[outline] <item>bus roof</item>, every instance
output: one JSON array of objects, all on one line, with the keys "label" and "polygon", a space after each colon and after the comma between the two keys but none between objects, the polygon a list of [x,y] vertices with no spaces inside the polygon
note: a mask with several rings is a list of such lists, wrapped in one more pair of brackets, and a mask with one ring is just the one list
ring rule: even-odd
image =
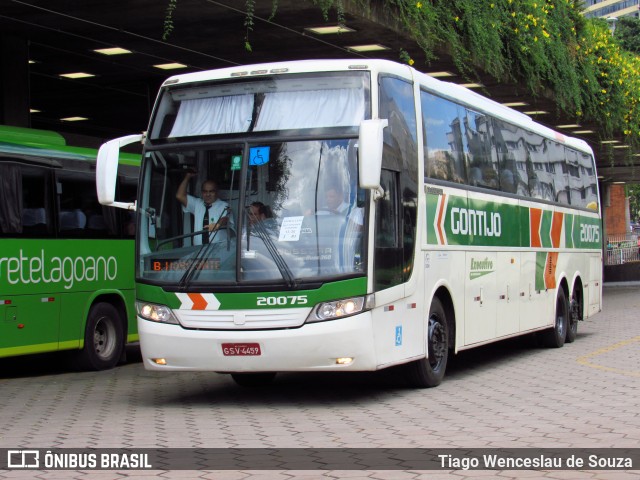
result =
[{"label": "bus roof", "polygon": [[536,122],[529,116],[481,95],[472,90],[457,84],[440,80],[418,71],[410,66],[387,60],[377,59],[335,59],[331,60],[304,60],[247,65],[176,75],[169,78],[163,83],[163,87],[174,86],[213,80],[250,78],[271,75],[299,73],[366,70],[377,73],[386,72],[412,79],[428,90],[483,113],[489,114],[507,122],[515,124],[536,133],[593,155],[592,149],[586,141],[562,134]]},{"label": "bus roof", "polygon": [[[97,156],[97,150],[89,148],[68,146],[63,136],[56,132],[19,127],[0,125],[0,153],[23,158],[67,159],[95,161]],[[140,166],[140,155],[121,153],[120,160],[121,164],[136,166]]]}]

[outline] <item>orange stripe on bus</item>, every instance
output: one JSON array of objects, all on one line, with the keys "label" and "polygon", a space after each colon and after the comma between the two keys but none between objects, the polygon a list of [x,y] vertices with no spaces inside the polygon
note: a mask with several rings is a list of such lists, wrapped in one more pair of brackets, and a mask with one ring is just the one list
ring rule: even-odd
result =
[{"label": "orange stripe on bus", "polygon": [[442,226],[443,218],[445,207],[446,194],[442,194],[441,196],[441,200],[440,207],[438,214],[437,228],[438,234],[440,238],[440,245],[445,245],[444,234],[442,230]]},{"label": "orange stripe on bus", "polygon": [[555,248],[559,248],[560,246],[561,235],[563,223],[563,213],[559,212],[554,212],[552,221],[551,232],[551,236],[552,246]]},{"label": "orange stripe on bus", "polygon": [[192,310],[202,310],[206,309],[207,305],[207,302],[200,293],[188,293],[189,298],[191,299],[193,303]]},{"label": "orange stripe on bus", "polygon": [[544,277],[545,287],[549,289],[554,289],[556,286],[556,269],[558,256],[558,252],[549,252],[547,255],[547,261],[545,266]]},{"label": "orange stripe on bus", "polygon": [[540,231],[540,227],[542,214],[542,209],[531,208],[529,209],[530,215],[530,241],[531,247],[541,247]]}]

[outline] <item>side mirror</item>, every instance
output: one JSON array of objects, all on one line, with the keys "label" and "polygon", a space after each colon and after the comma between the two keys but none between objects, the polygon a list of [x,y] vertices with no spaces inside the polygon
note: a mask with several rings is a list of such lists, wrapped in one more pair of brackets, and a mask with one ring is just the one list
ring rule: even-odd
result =
[{"label": "side mirror", "polygon": [[360,125],[358,146],[359,166],[359,184],[361,188],[377,190],[380,189],[380,182],[382,162],[383,142],[383,129],[388,126],[388,119],[372,119],[370,120],[364,120]]},{"label": "side mirror", "polygon": [[137,134],[118,138],[107,142],[101,146],[98,152],[96,168],[96,187],[98,198],[100,204],[131,210],[135,209],[135,203],[115,202],[115,192],[118,168],[120,148],[135,142],[141,142],[143,138],[143,134]]}]

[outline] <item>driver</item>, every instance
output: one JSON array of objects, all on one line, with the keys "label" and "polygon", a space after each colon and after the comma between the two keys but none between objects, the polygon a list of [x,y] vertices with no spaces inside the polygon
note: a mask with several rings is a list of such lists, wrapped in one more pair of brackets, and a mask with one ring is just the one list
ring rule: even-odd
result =
[{"label": "driver", "polygon": [[[193,245],[199,245],[208,243],[211,241],[226,241],[227,237],[225,230],[217,231],[228,226],[232,228],[234,224],[230,212],[228,203],[218,197],[218,187],[216,182],[212,180],[205,180],[202,184],[201,189],[202,197],[200,198],[187,194],[187,187],[191,178],[198,173],[194,171],[188,171],[178,188],[176,195],[177,200],[183,205],[183,211],[193,214],[195,219],[194,230],[196,231],[208,229],[209,234],[196,235],[193,239]],[[212,235],[211,232],[218,232]]]}]

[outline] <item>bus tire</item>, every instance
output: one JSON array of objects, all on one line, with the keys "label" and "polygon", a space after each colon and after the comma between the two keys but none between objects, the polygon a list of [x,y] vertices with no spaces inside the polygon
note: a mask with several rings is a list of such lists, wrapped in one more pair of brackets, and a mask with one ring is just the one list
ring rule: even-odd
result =
[{"label": "bus tire", "polygon": [[407,365],[407,370],[410,384],[415,387],[420,388],[429,388],[437,386],[441,383],[444,377],[448,359],[449,349],[449,331],[446,314],[441,302],[438,298],[434,298],[430,308],[427,329],[427,335],[426,339],[427,353],[426,357],[412,362]]},{"label": "bus tire", "polygon": [[80,353],[79,364],[84,370],[103,370],[112,368],[118,364],[125,346],[123,324],[119,312],[112,304],[101,302],[93,305],[89,312],[85,329],[84,346]]},{"label": "bus tire", "polygon": [[569,323],[569,305],[563,288],[559,288],[556,301],[554,324],[552,328],[547,330],[542,333],[542,339],[544,346],[551,348],[559,348],[563,346],[566,340]]},{"label": "bus tire", "polygon": [[579,321],[582,317],[582,304],[581,299],[575,291],[570,303],[570,307],[568,319],[568,327],[565,342],[570,343],[574,342],[577,336],[578,324]]},{"label": "bus tire", "polygon": [[276,372],[258,372],[254,373],[234,373],[230,375],[237,384],[244,387],[263,387],[271,385],[276,375]]}]

